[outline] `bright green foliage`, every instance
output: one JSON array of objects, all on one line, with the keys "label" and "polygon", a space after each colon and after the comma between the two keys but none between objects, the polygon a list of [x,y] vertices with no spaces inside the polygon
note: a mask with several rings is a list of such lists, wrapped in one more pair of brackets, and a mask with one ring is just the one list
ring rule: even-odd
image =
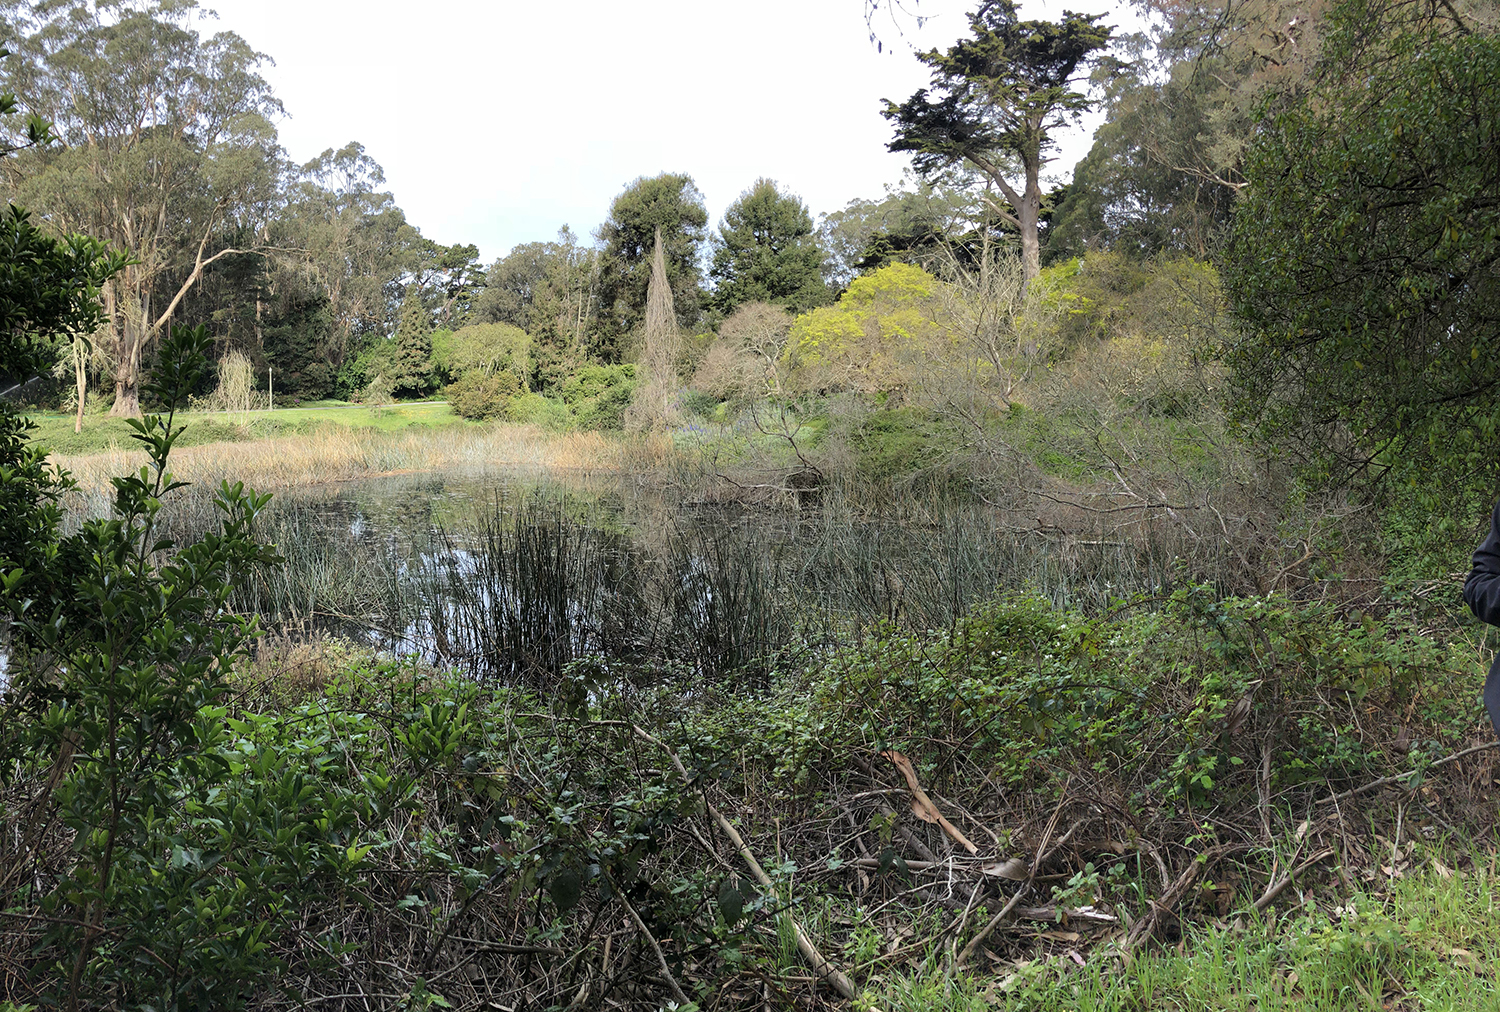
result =
[{"label": "bright green foliage", "polygon": [[[1238,208],[1223,271],[1231,306],[1244,322],[1244,335],[1227,349],[1236,411],[1343,479],[1352,473],[1411,468],[1425,486],[1445,485],[1440,501],[1460,486],[1493,482],[1500,418],[1495,391],[1500,383],[1500,270],[1500,134],[1493,111],[1500,103],[1500,40],[1493,35],[1414,32],[1390,37],[1349,66],[1333,65],[1318,91],[1267,116],[1245,166],[1251,184]],[[1344,5],[1345,32],[1327,43],[1330,53],[1363,31],[1362,3]]]},{"label": "bright green foliage", "polygon": [[402,396],[422,396],[430,391],[432,379],[432,332],[431,317],[416,286],[410,286],[402,303],[395,336],[392,374],[389,379],[393,393]]},{"label": "bright green foliage", "polygon": [[946,425],[940,413],[907,407],[872,412],[850,432],[850,443],[855,451],[857,472],[863,477],[875,480],[888,480],[938,463],[955,442],[955,433]]},{"label": "bright green foliage", "polygon": [[514,423],[535,425],[544,430],[554,432],[568,431],[574,427],[574,417],[565,404],[534,392],[512,398],[507,407],[506,417]]},{"label": "bright green foliage", "polygon": [[784,194],[773,180],[760,179],[727,209],[715,240],[709,276],[714,282],[713,305],[726,315],[742,304],[761,301],[800,312],[828,302],[828,293],[822,279],[823,255],[813,237],[813,224],[810,214],[800,200],[791,194]]},{"label": "bright green foliage", "polygon": [[511,400],[523,392],[522,386],[514,374],[505,368],[495,371],[470,371],[446,388],[445,393],[454,412],[462,417],[473,420],[482,420],[505,415]]},{"label": "bright green foliage", "polygon": [[798,317],[792,328],[785,353],[786,361],[802,375],[802,383],[817,389],[872,393],[897,391],[908,384],[914,363],[930,352],[937,351],[950,340],[939,292],[942,282],[916,266],[894,263],[854,280],[837,303]]},{"label": "bright green foliage", "polygon": [[[864,736],[877,740],[969,740],[966,755],[999,782],[1040,789],[1049,770],[1091,768],[1121,778],[1122,796],[1159,797],[1163,802],[1234,796],[1254,787],[1258,757],[1248,749],[1265,732],[1273,752],[1273,785],[1278,792],[1356,781],[1383,760],[1351,725],[1358,715],[1339,716],[1316,704],[1319,695],[1408,706],[1418,699],[1432,717],[1442,717],[1443,749],[1467,736],[1481,715],[1473,694],[1451,692],[1452,673],[1442,648],[1399,620],[1341,619],[1330,608],[1298,606],[1277,598],[1219,599],[1208,588],[1183,588],[1172,595],[1170,608],[1124,619],[1091,619],[1028,594],[1010,597],[977,608],[958,622],[951,634],[906,634],[893,631],[820,667],[800,722],[819,728],[800,748],[811,751],[786,758],[793,772],[816,765]],[[1256,706],[1236,734],[1224,733],[1236,703],[1249,693]],[[792,727],[765,735],[767,747],[797,753],[782,735],[799,737]]]},{"label": "bright green foliage", "polygon": [[689,330],[697,324],[701,306],[699,252],[708,218],[702,195],[688,175],[665,173],[656,177],[635,179],[613,202],[609,216],[597,233],[604,247],[599,256],[599,294],[600,316],[596,322],[593,355],[606,362],[618,361],[625,337],[643,325],[656,231],[660,229],[666,261],[666,271],[679,326]]},{"label": "bright green foliage", "polygon": [[504,323],[488,323],[466,326],[455,332],[439,330],[432,334],[432,367],[435,374],[455,380],[472,372],[489,375],[501,371],[508,371],[519,380],[530,376],[532,342],[527,333],[519,327]]},{"label": "bright green foliage", "polygon": [[[931,91],[922,88],[902,105],[887,101],[883,115],[895,125],[895,135],[889,150],[913,152],[916,169],[925,174],[965,161],[983,173],[1011,205],[999,213],[1000,219],[1020,233],[1026,278],[1033,278],[1040,269],[1038,227],[1042,198],[1040,174],[1053,131],[1090,106],[1086,96],[1073,89],[1076,73],[1110,42],[1110,29],[1096,24],[1102,16],[1065,12],[1062,22],[1021,21],[1013,0],[996,0],[969,16],[972,38],[962,39],[945,53],[932,50],[918,57],[933,70]],[[1019,162],[1023,180],[1018,189],[1007,177],[1014,162]]]}]

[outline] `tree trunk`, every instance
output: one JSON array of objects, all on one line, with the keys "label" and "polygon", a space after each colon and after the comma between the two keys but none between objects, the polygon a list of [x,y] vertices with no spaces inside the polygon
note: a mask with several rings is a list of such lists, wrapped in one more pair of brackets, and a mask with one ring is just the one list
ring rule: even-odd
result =
[{"label": "tree trunk", "polygon": [[[115,397],[110,412],[110,416],[137,418],[142,416],[139,401],[138,378],[138,368],[136,363],[122,363],[116,370],[115,385]],[[128,354],[125,339],[117,343],[117,348],[121,354]]]},{"label": "tree trunk", "polygon": [[1041,195],[1039,175],[1042,167],[1039,145],[1037,150],[1023,157],[1026,178],[1020,206],[1016,208],[1019,221],[1022,253],[1023,284],[1028,285],[1040,274],[1039,221]]},{"label": "tree trunk", "polygon": [[75,433],[81,433],[87,394],[87,355],[83,340],[75,335],[73,342],[73,361],[75,373],[76,406],[75,427]]},{"label": "tree trunk", "polygon": [[139,400],[139,384],[140,360],[146,325],[145,317],[149,309],[138,296],[133,273],[128,268],[123,285],[123,297],[108,301],[127,304],[111,306],[111,328],[115,336],[116,361],[115,378],[115,399],[110,411],[110,416],[138,418],[142,415]]}]

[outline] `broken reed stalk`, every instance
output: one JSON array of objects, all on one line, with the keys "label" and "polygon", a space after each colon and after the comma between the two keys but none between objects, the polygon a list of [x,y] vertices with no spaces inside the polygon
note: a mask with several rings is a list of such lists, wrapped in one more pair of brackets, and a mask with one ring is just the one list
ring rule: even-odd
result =
[{"label": "broken reed stalk", "polygon": [[[798,950],[815,974],[832,987],[845,999],[854,1000],[858,993],[849,978],[823,956],[795,918],[788,917],[794,931]],[[772,889],[774,884],[740,834],[721,812],[705,799],[705,804],[709,813],[741,856],[753,876],[762,887]],[[637,726],[631,725],[635,734],[659,747],[669,758],[685,782],[690,783],[692,779],[676,754],[661,741]]]}]

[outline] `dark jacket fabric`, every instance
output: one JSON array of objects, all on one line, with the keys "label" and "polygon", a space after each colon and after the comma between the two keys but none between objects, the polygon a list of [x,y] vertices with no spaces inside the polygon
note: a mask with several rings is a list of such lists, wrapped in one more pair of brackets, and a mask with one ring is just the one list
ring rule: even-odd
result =
[{"label": "dark jacket fabric", "polygon": [[[1464,585],[1464,598],[1477,618],[1489,624],[1500,626],[1500,502],[1493,512],[1489,533],[1473,555],[1472,570]],[[1500,654],[1498,654],[1484,685],[1483,699],[1498,736],[1500,736]]]}]

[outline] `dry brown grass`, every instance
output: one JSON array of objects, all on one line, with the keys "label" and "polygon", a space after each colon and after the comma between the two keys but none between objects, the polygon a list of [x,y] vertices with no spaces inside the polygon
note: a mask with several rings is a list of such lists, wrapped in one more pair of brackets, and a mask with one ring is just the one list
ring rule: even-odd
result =
[{"label": "dry brown grass", "polygon": [[229,683],[236,694],[262,706],[279,707],[295,705],[322,693],[329,684],[341,675],[373,660],[373,650],[323,633],[301,634],[280,633],[268,635],[256,642],[253,655],[238,665],[229,677]]},{"label": "dry brown grass", "polygon": [[[506,425],[480,429],[461,428],[393,433],[335,429],[241,443],[218,443],[173,450],[172,469],[177,478],[199,484],[216,485],[222,480],[241,481],[254,488],[268,490],[358,479],[383,474],[448,469],[532,468],[589,474],[637,469],[670,453],[669,440],[647,438],[639,449],[632,440],[591,432],[555,434],[530,425]],[[85,489],[107,489],[110,476],[136,471],[147,462],[144,452],[118,449],[96,454],[53,457],[53,462],[69,470]]]}]

